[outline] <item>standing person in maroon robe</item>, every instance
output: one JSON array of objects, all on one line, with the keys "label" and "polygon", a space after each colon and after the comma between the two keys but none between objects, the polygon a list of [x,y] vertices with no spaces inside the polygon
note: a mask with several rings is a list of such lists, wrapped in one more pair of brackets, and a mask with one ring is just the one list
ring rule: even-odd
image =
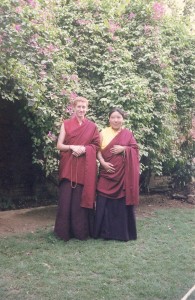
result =
[{"label": "standing person in maroon robe", "polygon": [[90,235],[90,213],[93,209],[95,200],[97,167],[96,162],[96,157],[100,142],[99,133],[96,125],[85,117],[88,107],[88,100],[83,97],[77,97],[74,103],[74,109],[75,115],[70,119],[65,120],[62,124],[57,144],[57,148],[60,152],[59,177],[60,181],[59,188],[59,199],[58,208],[54,230],[55,235],[66,241],[73,237],[82,240],[87,239]]},{"label": "standing person in maroon robe", "polygon": [[99,238],[119,240],[123,241],[136,240],[137,238],[136,223],[134,210],[134,206],[139,204],[139,166],[138,147],[135,139],[131,131],[123,127],[124,113],[120,108],[114,108],[109,115],[109,119],[110,127],[103,129],[100,135],[101,150],[97,154],[100,164],[99,178],[97,185],[97,195],[94,237]]}]

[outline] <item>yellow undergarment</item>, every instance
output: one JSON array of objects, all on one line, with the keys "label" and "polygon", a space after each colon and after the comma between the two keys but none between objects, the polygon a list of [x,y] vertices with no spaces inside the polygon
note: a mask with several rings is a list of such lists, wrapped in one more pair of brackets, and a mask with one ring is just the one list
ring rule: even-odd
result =
[{"label": "yellow undergarment", "polygon": [[112,140],[120,131],[116,131],[114,130],[110,127],[107,127],[105,128],[101,131],[102,137],[101,149],[104,149]]}]

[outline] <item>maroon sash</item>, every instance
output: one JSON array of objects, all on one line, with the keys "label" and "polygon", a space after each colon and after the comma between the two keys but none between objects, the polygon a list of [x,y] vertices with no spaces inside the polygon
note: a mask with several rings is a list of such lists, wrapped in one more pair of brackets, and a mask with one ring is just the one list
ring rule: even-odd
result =
[{"label": "maroon sash", "polygon": [[83,189],[81,202],[81,206],[87,208],[92,208],[95,201],[96,181],[97,172],[96,155],[100,142],[99,137],[99,133],[95,124],[87,119],[79,126],[75,126],[75,118],[66,120],[64,122],[66,133],[64,144],[71,145],[82,145],[86,147],[86,151],[85,155],[78,157],[73,156],[71,151],[67,151],[65,152],[61,151],[60,155],[59,174],[59,178],[61,179],[65,178],[71,181],[74,185],[78,183],[84,185]]},{"label": "maroon sash", "polygon": [[[101,151],[102,155],[106,162],[110,162],[114,165],[115,171],[114,173],[107,173],[105,169],[100,167],[99,181],[98,179],[97,189],[100,193],[112,199],[118,199],[124,197],[126,198],[126,205],[137,205],[139,202],[139,162],[138,147],[135,139],[133,136],[132,132],[127,129],[123,129],[118,135],[114,137],[112,141]],[[115,145],[126,146],[125,154],[111,154],[110,149]]]}]

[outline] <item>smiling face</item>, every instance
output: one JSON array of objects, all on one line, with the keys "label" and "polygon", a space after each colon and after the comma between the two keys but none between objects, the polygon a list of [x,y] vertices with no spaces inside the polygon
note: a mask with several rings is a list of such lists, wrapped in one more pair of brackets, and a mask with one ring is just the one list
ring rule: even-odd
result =
[{"label": "smiling face", "polygon": [[123,124],[124,120],[123,116],[117,111],[115,111],[110,115],[109,120],[110,126],[115,130],[120,130]]},{"label": "smiling face", "polygon": [[84,118],[87,111],[88,107],[87,103],[83,101],[80,101],[76,102],[76,103],[74,107],[74,111],[77,118],[81,120]]}]

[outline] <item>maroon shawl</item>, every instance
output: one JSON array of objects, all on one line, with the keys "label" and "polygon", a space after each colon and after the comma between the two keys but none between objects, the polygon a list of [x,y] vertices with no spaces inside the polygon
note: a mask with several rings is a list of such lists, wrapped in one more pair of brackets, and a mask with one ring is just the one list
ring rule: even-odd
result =
[{"label": "maroon shawl", "polygon": [[[133,136],[132,132],[127,129],[122,129],[118,135],[114,137],[112,141],[101,151],[102,155],[106,162],[110,162],[114,165],[115,171],[114,173],[107,173],[104,168],[100,167],[100,171],[99,178],[97,186],[97,190],[103,195],[109,198],[114,199],[118,199],[124,197],[126,198],[126,205],[137,205],[139,202],[139,168],[138,147],[135,139]],[[125,154],[111,154],[110,149],[115,145],[126,146]]]},{"label": "maroon shawl", "polygon": [[59,178],[61,179],[65,178],[69,180],[74,183],[82,184],[84,186],[83,189],[81,201],[81,207],[92,208],[95,200],[96,180],[97,173],[96,154],[99,147],[100,140],[99,137],[99,133],[95,124],[87,119],[86,118],[81,125],[75,126],[75,118],[71,118],[73,119],[65,120],[64,123],[66,134],[64,144],[71,145],[82,145],[86,147],[86,153],[78,158],[72,155],[72,151],[60,152]]}]

